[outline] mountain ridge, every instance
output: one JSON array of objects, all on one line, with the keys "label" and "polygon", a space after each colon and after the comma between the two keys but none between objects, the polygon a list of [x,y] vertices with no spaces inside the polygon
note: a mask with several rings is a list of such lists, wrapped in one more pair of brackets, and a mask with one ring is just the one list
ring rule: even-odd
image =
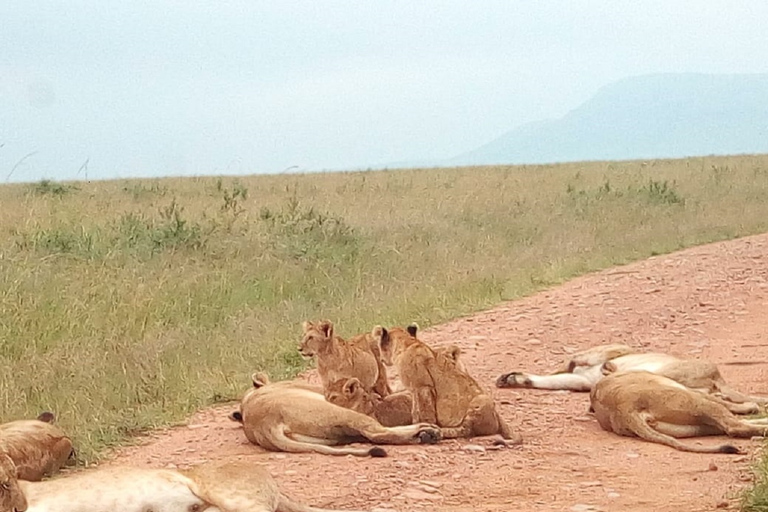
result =
[{"label": "mountain ridge", "polygon": [[588,100],[559,118],[526,123],[475,149],[444,161],[447,165],[529,164],[593,160],[620,160],[654,158],[672,158],[718,154],[768,153],[768,74],[739,74],[717,75],[697,73],[664,73],[629,77],[603,86]]}]

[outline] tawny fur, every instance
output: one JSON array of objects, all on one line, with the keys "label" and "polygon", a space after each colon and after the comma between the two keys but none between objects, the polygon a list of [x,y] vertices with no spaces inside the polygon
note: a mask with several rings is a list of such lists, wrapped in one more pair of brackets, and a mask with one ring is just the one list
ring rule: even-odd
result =
[{"label": "tawny fur", "polygon": [[413,407],[413,396],[408,390],[393,393],[383,398],[373,391],[369,392],[364,389],[357,378],[335,381],[325,391],[325,397],[328,402],[370,416],[386,427],[409,425],[413,423],[412,411]]},{"label": "tawny fur", "polygon": [[73,454],[73,447],[70,438],[59,428],[52,424],[54,418],[51,413],[42,413],[36,420],[21,420],[13,421],[0,425],[0,452],[4,453],[9,456],[18,469],[20,480],[37,481],[56,472],[65,465]]},{"label": "tawny fur", "polygon": [[372,334],[379,341],[383,361],[388,365],[395,365],[404,386],[413,396],[413,420],[440,425],[444,438],[484,436],[498,434],[514,443],[522,443],[522,438],[510,428],[497,412],[493,400],[468,373],[460,368],[456,359],[440,354],[416,338],[417,326],[411,325],[407,329],[393,328],[389,331],[380,326],[375,327]]},{"label": "tawny fur", "polygon": [[6,512],[148,512],[343,512],[335,510],[316,508],[294,502],[281,493],[267,471],[257,464],[241,461],[204,464],[188,470],[150,469],[119,467],[80,472],[74,475],[41,482],[16,481],[14,464],[6,456],[0,455],[0,510]]},{"label": "tawny fur", "polygon": [[[413,394],[407,390],[395,392],[383,398],[373,391],[369,392],[364,389],[357,378],[350,378],[334,381],[325,391],[326,400],[337,405],[371,416],[385,426],[398,426],[413,424]],[[460,371],[467,372],[460,358],[461,350],[457,345],[450,345],[435,349],[436,357],[445,357],[447,363],[452,362]]]},{"label": "tawny fur", "polygon": [[729,387],[721,375],[716,365],[708,361],[682,359],[665,353],[639,353],[627,345],[616,344],[589,348],[570,357],[561,368],[552,374],[543,376],[516,372],[502,374],[496,381],[497,387],[508,388],[528,388],[577,391],[588,391],[607,374],[619,371],[646,371],[670,378],[690,388],[717,395],[733,403],[745,405],[741,407],[734,407],[733,412],[748,414],[758,411],[757,404],[768,405],[768,399],[743,394]]},{"label": "tawny fur", "polygon": [[357,378],[367,391],[374,391],[383,397],[392,392],[388,382],[386,370],[381,361],[378,344],[368,333],[358,335],[347,340],[335,335],[333,324],[328,320],[317,322],[304,322],[302,326],[304,334],[299,349],[303,357],[315,357],[317,361],[317,370],[324,387],[328,386],[335,381],[348,378]]},{"label": "tawny fur", "polygon": [[710,453],[739,453],[738,449],[730,445],[698,446],[680,442],[677,438],[725,434],[732,437],[746,438],[765,435],[768,430],[768,419],[746,420],[734,415],[719,398],[700,391],[693,390],[669,378],[645,371],[615,372],[604,377],[591,390],[590,399],[596,418],[603,429],[624,436],[636,436],[649,441],[664,444],[683,451]]},{"label": "tawny fur", "polygon": [[271,384],[262,380],[260,386],[255,386],[245,394],[241,402],[240,411],[230,417],[242,422],[245,434],[249,441],[269,450],[292,452],[313,452],[332,455],[385,456],[386,452],[380,447],[364,448],[337,446],[358,442],[367,442],[375,444],[402,444],[435,443],[441,439],[441,432],[437,426],[423,423],[397,427],[385,427],[369,416],[327,402],[322,394],[308,389],[276,383]]}]

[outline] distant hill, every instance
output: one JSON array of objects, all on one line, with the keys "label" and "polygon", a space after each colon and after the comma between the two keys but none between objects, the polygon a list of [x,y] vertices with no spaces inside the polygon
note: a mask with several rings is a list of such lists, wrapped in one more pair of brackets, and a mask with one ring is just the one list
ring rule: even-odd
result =
[{"label": "distant hill", "polygon": [[543,163],[568,161],[630,159],[695,156],[717,154],[768,153],[768,74],[735,75],[673,74],[658,74],[628,78],[604,87],[592,98],[560,119],[537,122],[519,126],[495,140],[474,150],[451,159],[445,163],[453,165],[466,165],[504,163]]}]

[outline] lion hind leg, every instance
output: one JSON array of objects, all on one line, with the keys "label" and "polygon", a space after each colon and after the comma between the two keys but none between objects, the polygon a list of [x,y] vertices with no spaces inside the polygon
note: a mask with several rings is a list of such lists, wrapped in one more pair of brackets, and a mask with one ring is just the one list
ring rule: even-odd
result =
[{"label": "lion hind leg", "polygon": [[748,395],[740,392],[732,388],[723,382],[716,382],[715,386],[720,395],[726,400],[737,403],[752,402],[764,406],[768,405],[768,398]]},{"label": "lion hind leg", "polygon": [[625,415],[627,422],[627,427],[637,436],[647,441],[665,445],[681,451],[700,453],[723,453],[736,454],[741,452],[737,448],[729,444],[710,446],[697,446],[681,442],[676,438],[661,432],[652,427],[649,422],[654,423],[654,421],[636,412],[630,412]]},{"label": "lion hind leg", "polygon": [[706,403],[700,404],[699,408],[701,423],[716,427],[729,436],[738,438],[763,437],[766,435],[766,427],[761,425],[746,421],[734,415],[720,398],[708,397],[709,399]]},{"label": "lion hind leg", "polygon": [[761,437],[766,437],[768,434],[768,422],[750,421],[734,418],[729,418],[722,422],[722,426],[728,436],[740,438]]},{"label": "lion hind leg", "polygon": [[718,393],[711,393],[704,389],[692,389],[692,391],[699,393],[707,400],[725,408],[733,414],[744,415],[755,414],[759,412],[759,406],[753,402],[734,402],[726,399]]},{"label": "lion hind leg", "polygon": [[683,425],[658,421],[660,422],[653,422],[652,427],[653,428],[663,434],[676,438],[688,438],[718,435],[722,433],[718,428],[706,425]]},{"label": "lion hind leg", "polygon": [[723,400],[723,405],[731,412],[735,414],[744,415],[757,414],[760,410],[759,405],[754,402],[750,402],[736,403]]}]

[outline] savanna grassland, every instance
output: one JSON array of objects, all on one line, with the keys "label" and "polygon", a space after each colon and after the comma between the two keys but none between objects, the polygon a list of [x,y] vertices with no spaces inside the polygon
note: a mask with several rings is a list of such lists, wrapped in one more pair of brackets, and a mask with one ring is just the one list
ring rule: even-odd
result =
[{"label": "savanna grassland", "polygon": [[403,324],[414,320],[425,326],[513,299],[584,273],[688,246],[768,231],[768,155],[637,162],[606,162],[543,166],[508,166],[298,175],[127,180],[84,183],[45,182],[0,186],[0,421],[35,416],[41,410],[55,410],[60,424],[74,435],[82,460],[93,460],[108,446],[125,440],[132,433],[178,421],[201,406],[238,397],[254,369],[264,369],[277,379],[291,376],[306,366],[296,351],[303,319],[330,318],[343,336],[368,330],[375,324]]}]

